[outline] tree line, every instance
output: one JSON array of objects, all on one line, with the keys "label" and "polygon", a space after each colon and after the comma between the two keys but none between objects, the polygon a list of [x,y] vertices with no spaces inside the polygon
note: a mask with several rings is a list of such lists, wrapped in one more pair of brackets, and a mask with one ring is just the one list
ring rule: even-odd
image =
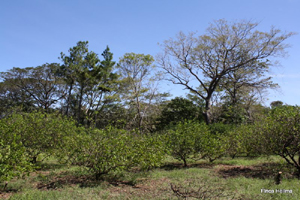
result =
[{"label": "tree line", "polygon": [[[67,54],[62,52],[60,56],[61,63],[47,63],[36,67],[18,68],[14,67],[6,72],[1,72],[1,102],[2,116],[9,107],[20,106],[26,111],[34,109],[42,109],[47,112],[58,110],[62,114],[76,119],[77,123],[89,126],[104,127],[111,123],[124,128],[137,128],[147,130],[152,130],[162,110],[163,105],[167,103],[166,98],[171,95],[160,91],[163,85],[158,86],[160,80],[168,80],[177,85],[181,85],[191,93],[186,97],[201,108],[204,119],[207,124],[212,123],[226,111],[228,115],[237,115],[243,113],[243,117],[252,120],[251,106],[258,103],[258,99],[266,89],[278,87],[268,75],[269,69],[272,65],[270,58],[284,55],[288,46],[284,41],[295,33],[286,33],[274,28],[267,32],[256,31],[258,24],[248,21],[228,22],[224,20],[217,20],[207,29],[206,34],[198,36],[194,33],[185,34],[181,32],[174,38],[167,40],[161,45],[163,52],[156,56],[156,64],[153,56],[133,53],[126,53],[117,63],[113,58],[113,54],[108,47],[103,51],[101,60],[97,53],[89,50],[87,41],[79,41],[76,46],[70,48]],[[217,107],[224,107],[221,112]]]},{"label": "tree line", "polygon": [[[271,108],[262,106],[261,102],[267,89],[278,87],[267,74],[273,65],[271,58],[284,55],[288,46],[285,41],[294,34],[273,28],[265,32],[256,30],[258,24],[248,21],[227,22],[219,19],[209,26],[205,34],[198,36],[194,33],[185,34],[181,32],[175,37],[161,43],[162,52],[155,58],[150,55],[131,53],[126,53],[116,62],[108,45],[101,55],[89,50],[87,41],[80,41],[66,53],[60,53],[60,63],[48,63],[35,67],[19,68],[15,67],[5,72],[0,72],[0,130],[0,163],[1,167],[0,176],[3,180],[25,171],[29,171],[36,167],[37,161],[53,155],[62,162],[85,167],[94,172],[97,178],[112,171],[126,170],[132,167],[147,169],[158,166],[162,163],[165,155],[169,155],[183,162],[186,167],[190,159],[207,159],[211,162],[223,156],[278,155],[282,157],[300,173],[300,160],[295,160],[299,153],[299,107],[284,105],[279,101],[271,102]],[[189,92],[186,96],[169,99],[170,94],[162,91],[161,80],[171,81],[175,86],[182,86]]]},{"label": "tree line", "polygon": [[9,109],[18,106],[24,111],[27,112],[38,109],[48,113],[56,111],[68,117],[71,117],[76,120],[78,124],[102,128],[110,124],[125,128],[131,129],[136,128],[148,130],[151,125],[148,119],[152,117],[156,114],[156,106],[163,98],[168,96],[168,94],[159,93],[156,87],[157,79],[152,71],[154,59],[151,55],[128,53],[123,56],[117,64],[113,59],[113,55],[108,47],[102,52],[102,61],[95,52],[89,51],[88,46],[88,42],[79,41],[76,46],[69,49],[69,56],[62,53],[60,59],[63,63],[47,63],[41,66],[36,67],[18,68],[14,67],[6,72],[1,72],[1,106],[3,118]]}]

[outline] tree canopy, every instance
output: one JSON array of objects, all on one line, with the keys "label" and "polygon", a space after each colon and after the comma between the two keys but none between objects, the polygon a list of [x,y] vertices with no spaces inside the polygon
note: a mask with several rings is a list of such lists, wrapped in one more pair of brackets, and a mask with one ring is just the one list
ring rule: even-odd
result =
[{"label": "tree canopy", "polygon": [[[232,83],[243,85],[264,85],[271,86],[270,78],[258,77],[256,71],[263,75],[273,63],[267,58],[284,55],[288,45],[283,42],[295,33],[286,33],[272,27],[269,31],[265,32],[256,30],[258,23],[253,23],[249,21],[229,22],[225,20],[219,20],[209,26],[206,34],[197,37],[194,32],[187,35],[181,32],[175,37],[165,41],[162,45],[163,53],[158,56],[157,60],[160,67],[170,76],[169,80],[176,84],[181,85],[205,100],[206,106],[204,114],[207,123],[211,123],[211,98],[217,89],[228,89],[233,87]],[[238,75],[244,78],[238,79],[233,75]]]}]

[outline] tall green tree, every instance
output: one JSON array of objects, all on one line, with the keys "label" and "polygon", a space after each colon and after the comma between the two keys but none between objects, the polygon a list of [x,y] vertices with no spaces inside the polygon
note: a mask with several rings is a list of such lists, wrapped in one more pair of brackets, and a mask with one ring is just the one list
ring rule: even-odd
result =
[{"label": "tall green tree", "polygon": [[[88,52],[88,42],[79,41],[75,47],[69,49],[70,56],[66,56],[65,54],[61,53],[61,59],[63,62],[60,73],[64,79],[68,86],[68,95],[66,105],[66,115],[69,115],[69,110],[71,103],[72,98],[75,99],[75,104],[73,108],[74,116],[75,114],[79,123],[81,120],[81,110],[84,90],[90,77],[88,72],[100,62],[97,55],[93,52]],[[76,93],[74,96],[74,91]]]},{"label": "tall green tree", "polygon": [[283,102],[278,100],[276,101],[272,101],[270,104],[271,108],[273,109],[274,108],[283,106]]},{"label": "tall green tree", "polygon": [[112,120],[111,117],[115,111],[116,104],[120,101],[119,92],[119,75],[115,72],[113,72],[115,68],[116,63],[113,59],[113,53],[111,53],[108,45],[101,55],[105,59],[100,62],[99,71],[93,71],[96,72],[93,84],[90,85],[89,93],[88,91],[86,98],[88,103],[86,107],[86,111],[88,118],[92,120],[95,124],[95,126],[99,126],[103,127],[108,125],[108,121]]},{"label": "tall green tree", "polygon": [[24,91],[19,89],[19,87],[10,80],[9,81],[5,80],[6,81],[0,82],[0,107],[1,117],[3,117],[8,114],[9,110],[15,108],[13,107],[18,107],[22,110],[27,112],[28,111],[36,109],[34,102],[30,96],[29,94],[28,94]]},{"label": "tall green tree", "polygon": [[122,82],[123,94],[123,99],[128,109],[129,113],[132,117],[130,124],[132,128],[139,128],[140,130],[144,129],[147,122],[144,120],[148,118],[153,110],[156,109],[152,106],[159,101],[160,97],[166,96],[166,94],[162,94],[158,92],[157,85],[157,77],[155,77],[155,72],[153,63],[155,59],[150,55],[139,54],[131,53],[126,53],[119,61],[118,67],[119,71],[123,80]]},{"label": "tall green tree", "polygon": [[202,113],[202,108],[193,103],[192,101],[181,97],[177,97],[173,99],[163,107],[160,117],[158,119],[159,123],[158,124],[158,129],[163,129],[169,125],[172,124],[178,124],[179,122],[183,122],[186,120],[195,120],[199,122],[204,120],[201,111]]},{"label": "tall green tree", "polygon": [[158,62],[161,68],[170,76],[169,80],[176,84],[181,85],[196,94],[205,101],[205,109],[204,114],[207,124],[211,123],[211,108],[212,106],[211,101],[214,94],[224,80],[229,80],[229,76],[234,73],[239,72],[242,77],[252,77],[250,72],[255,71],[263,72],[267,69],[265,66],[272,67],[272,62],[267,58],[283,55],[288,46],[284,42],[294,33],[282,33],[280,29],[271,28],[269,32],[264,32],[256,30],[258,23],[254,23],[247,21],[242,21],[230,23],[224,20],[218,20],[207,29],[207,34],[196,37],[194,33],[187,35],[181,32],[176,37],[165,41],[162,46],[164,52],[158,56]]},{"label": "tall green tree", "polygon": [[6,87],[7,99],[9,102],[9,98],[13,98],[14,100],[23,101],[22,105],[26,105],[33,104],[38,108],[45,109],[47,112],[50,108],[54,108],[56,103],[60,101],[65,95],[63,89],[63,84],[59,78],[55,75],[56,71],[59,67],[59,64],[55,63],[47,64],[36,67],[18,68],[14,68],[5,72],[1,72],[1,77],[4,81],[2,84],[3,87]]},{"label": "tall green tree", "polygon": [[[61,54],[61,59],[63,63],[59,72],[59,76],[63,77],[66,83],[67,97],[65,103],[65,114],[69,116],[70,114],[77,118],[78,123],[83,123],[86,116],[92,119],[92,115],[99,111],[104,102],[105,94],[111,92],[113,89],[113,83],[118,77],[113,71],[112,73],[115,62],[112,61],[113,57],[108,46],[102,54],[105,60],[101,61],[95,52],[89,51],[88,46],[88,42],[79,41],[76,46],[69,49],[69,57],[62,53]],[[69,112],[71,108],[72,113]]]}]

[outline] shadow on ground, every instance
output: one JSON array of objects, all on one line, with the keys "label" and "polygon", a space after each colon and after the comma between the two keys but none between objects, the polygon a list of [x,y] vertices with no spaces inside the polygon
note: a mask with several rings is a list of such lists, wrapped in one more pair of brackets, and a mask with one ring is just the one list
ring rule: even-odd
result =
[{"label": "shadow on ground", "polygon": [[89,175],[82,175],[78,176],[71,174],[73,175],[56,176],[52,177],[47,181],[39,182],[36,187],[37,189],[46,190],[58,189],[67,186],[73,186],[77,185],[82,188],[91,187],[96,187],[100,185],[111,185],[115,186],[122,185],[134,186],[136,182],[132,181],[126,181],[122,180],[117,177],[105,176],[98,180],[95,179],[95,176]]},{"label": "shadow on ground", "polygon": [[65,167],[66,166],[62,164],[52,163],[45,163],[39,162],[41,163],[37,163],[38,169],[37,167],[37,171],[51,170],[56,169],[61,169]]},{"label": "shadow on ground", "polygon": [[191,168],[205,168],[207,169],[212,168],[217,165],[219,164],[211,163],[193,163],[189,164],[185,167],[182,163],[168,163],[164,165],[159,168],[162,169],[169,171],[170,170],[178,169]]},{"label": "shadow on ground", "polygon": [[241,176],[248,178],[269,179],[273,179],[281,170],[282,174],[282,177],[287,179],[296,178],[296,175],[293,169],[285,165],[280,164],[276,163],[262,163],[262,164],[250,166],[238,166],[222,165],[218,165],[215,169],[215,170],[218,174],[224,178],[233,178]]}]

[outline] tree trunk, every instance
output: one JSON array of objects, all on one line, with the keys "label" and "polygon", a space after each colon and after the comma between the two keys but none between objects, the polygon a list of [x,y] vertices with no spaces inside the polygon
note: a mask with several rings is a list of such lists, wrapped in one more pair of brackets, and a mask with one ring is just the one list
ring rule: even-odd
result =
[{"label": "tree trunk", "polygon": [[70,83],[70,88],[69,89],[67,103],[66,112],[66,116],[69,116],[69,112],[68,114],[69,110],[70,103],[71,97],[71,95],[73,87],[73,80],[71,84]]},{"label": "tree trunk", "polygon": [[31,163],[36,164],[37,162],[37,156],[33,156],[31,162]]},{"label": "tree trunk", "polygon": [[187,166],[187,162],[185,158],[183,159],[184,165],[185,169]]},{"label": "tree trunk", "polygon": [[208,100],[204,100],[206,101],[205,110],[203,114],[204,114],[204,118],[207,125],[211,124],[211,108],[210,99]]},{"label": "tree trunk", "polygon": [[298,157],[299,155],[298,160],[297,166],[298,172],[298,179],[300,179],[300,152],[298,152]]},{"label": "tree trunk", "polygon": [[82,84],[80,90],[80,95],[78,104],[77,119],[78,124],[82,124],[83,122],[81,115],[82,111],[81,113],[82,104],[83,96],[84,84]]}]

